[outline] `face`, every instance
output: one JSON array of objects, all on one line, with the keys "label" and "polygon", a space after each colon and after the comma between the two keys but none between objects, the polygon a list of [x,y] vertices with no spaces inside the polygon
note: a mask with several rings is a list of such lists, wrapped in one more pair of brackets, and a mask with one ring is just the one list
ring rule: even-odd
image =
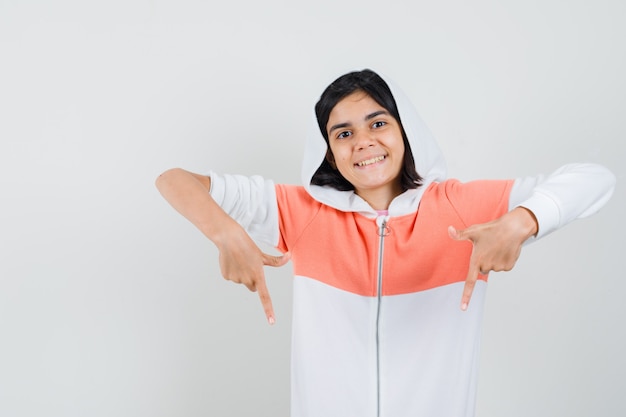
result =
[{"label": "face", "polygon": [[403,163],[405,149],[399,122],[384,108],[364,92],[358,91],[340,100],[330,113],[327,129],[330,147],[338,170],[355,188],[357,194],[369,201],[368,196],[377,195],[376,200],[383,196],[393,198],[401,193],[400,174]]}]

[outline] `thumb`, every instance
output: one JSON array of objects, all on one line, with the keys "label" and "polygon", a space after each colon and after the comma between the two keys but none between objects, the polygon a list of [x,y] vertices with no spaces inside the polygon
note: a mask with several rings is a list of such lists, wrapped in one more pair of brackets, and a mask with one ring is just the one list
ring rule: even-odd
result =
[{"label": "thumb", "polygon": [[286,253],[280,256],[276,256],[270,255],[263,253],[263,263],[265,266],[280,267],[286,264],[291,258],[291,254],[290,252],[286,252]]},{"label": "thumb", "polygon": [[470,237],[468,236],[466,230],[468,229],[462,230],[457,230],[454,226],[450,225],[448,228],[448,233],[450,237],[451,238],[458,241],[463,240],[470,240]]}]

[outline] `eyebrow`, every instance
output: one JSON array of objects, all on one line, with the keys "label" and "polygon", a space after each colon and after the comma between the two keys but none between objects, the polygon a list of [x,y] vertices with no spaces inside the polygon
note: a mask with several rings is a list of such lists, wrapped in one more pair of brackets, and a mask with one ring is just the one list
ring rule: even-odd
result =
[{"label": "eyebrow", "polygon": [[[372,113],[368,115],[363,119],[367,121],[370,120],[378,116],[383,115],[389,115],[389,112],[385,110],[380,110]],[[345,123],[339,123],[332,126],[329,130],[329,134],[333,132],[334,130],[349,127],[352,125],[348,122],[343,122]]]}]

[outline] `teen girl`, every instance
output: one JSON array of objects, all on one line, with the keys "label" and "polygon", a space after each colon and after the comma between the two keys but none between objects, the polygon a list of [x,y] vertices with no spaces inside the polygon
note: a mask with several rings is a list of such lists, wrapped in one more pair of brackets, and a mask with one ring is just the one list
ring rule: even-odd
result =
[{"label": "teen girl", "polygon": [[[393,417],[412,416],[474,416],[479,338],[488,271],[511,270],[525,241],[540,238],[572,221],[594,213],[611,197],[615,179],[604,167],[588,164],[566,165],[547,177],[539,176],[509,180],[461,182],[446,179],[444,159],[432,136],[402,92],[373,72],[366,70],[342,75],[325,90],[315,108],[318,129],[308,137],[302,171],[303,186],[277,185],[263,178],[212,174],[204,176],[174,168],[159,176],[156,186],[173,207],[200,229],[219,248],[222,276],[258,292],[270,324],[275,320],[263,273],[264,265],[281,266],[291,258],[294,270],[292,368],[292,417],[317,416]],[[285,256],[275,257],[262,253],[250,237],[277,247]]]}]

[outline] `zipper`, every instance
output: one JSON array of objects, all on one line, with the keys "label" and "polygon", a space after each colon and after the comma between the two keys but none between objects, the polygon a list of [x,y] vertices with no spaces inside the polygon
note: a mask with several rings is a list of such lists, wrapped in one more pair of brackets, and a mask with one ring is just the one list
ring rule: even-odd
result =
[{"label": "zipper", "polygon": [[388,219],[384,216],[379,216],[376,220],[378,226],[377,233],[379,237],[378,265],[377,278],[377,300],[376,323],[376,331],[375,335],[376,349],[376,391],[377,417],[380,417],[380,403],[381,399],[380,386],[380,341],[379,337],[380,325],[380,319],[382,295],[383,262],[384,248],[384,238],[391,232],[387,225]]}]

